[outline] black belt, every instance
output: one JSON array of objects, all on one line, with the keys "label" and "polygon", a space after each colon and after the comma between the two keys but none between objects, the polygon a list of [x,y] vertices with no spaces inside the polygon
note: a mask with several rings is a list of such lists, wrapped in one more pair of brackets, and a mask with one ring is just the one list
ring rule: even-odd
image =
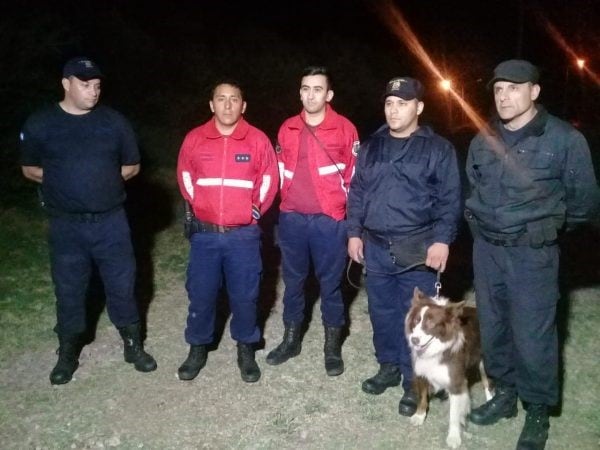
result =
[{"label": "black belt", "polygon": [[240,226],[227,226],[215,224],[207,222],[200,221],[195,218],[196,228],[194,231],[199,232],[207,232],[226,233],[234,230],[240,228]]},{"label": "black belt", "polygon": [[487,242],[497,246],[511,247],[518,246],[529,246],[529,237],[525,234],[520,236],[516,238],[506,238],[502,239],[492,238],[482,233],[481,232],[481,237]]},{"label": "black belt", "polygon": [[545,231],[540,227],[532,233],[529,224],[519,233],[515,233],[511,235],[491,232],[486,230],[481,227],[478,220],[470,210],[466,209],[464,215],[474,238],[480,237],[487,242],[493,245],[507,247],[528,246],[534,248],[540,248],[544,246],[556,245],[559,241],[551,236],[547,240]]},{"label": "black belt", "polygon": [[109,216],[119,211],[123,210],[122,204],[108,211],[100,212],[68,212],[62,211],[46,206],[44,206],[49,216],[59,218],[64,218],[68,220],[79,222],[87,222],[91,223],[100,221]]},{"label": "black belt", "polygon": [[483,233],[480,233],[480,236],[487,242],[493,245],[507,247],[525,246],[529,246],[535,248],[545,246],[553,245],[557,243],[557,240],[547,241],[542,242],[539,246],[535,246],[531,244],[530,236],[526,233],[514,238],[501,238],[503,239],[493,238],[488,236]]}]

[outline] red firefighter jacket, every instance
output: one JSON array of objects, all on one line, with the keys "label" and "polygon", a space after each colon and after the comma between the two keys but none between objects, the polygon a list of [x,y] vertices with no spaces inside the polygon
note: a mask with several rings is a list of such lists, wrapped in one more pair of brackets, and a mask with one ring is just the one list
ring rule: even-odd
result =
[{"label": "red firefighter jacket", "polygon": [[242,118],[230,136],[224,136],[216,129],[214,118],[206,123],[190,131],[185,138],[179,153],[177,172],[179,187],[184,198],[189,201],[198,220],[226,226],[237,226],[253,224],[257,221],[257,211],[262,215],[271,205],[277,192],[278,184],[278,175],[275,152],[268,138],[263,132],[252,126]]},{"label": "red firefighter jacket", "polygon": [[[309,163],[312,179],[321,208],[324,213],[336,220],[342,220],[345,216],[347,193],[353,173],[359,143],[357,130],[349,120],[334,111],[328,104],[325,119],[314,130],[314,136],[309,137]],[[283,202],[293,179],[298,158],[301,130],[306,126],[303,112],[286,120],[280,128],[278,135],[277,154],[281,187],[281,197]]]}]

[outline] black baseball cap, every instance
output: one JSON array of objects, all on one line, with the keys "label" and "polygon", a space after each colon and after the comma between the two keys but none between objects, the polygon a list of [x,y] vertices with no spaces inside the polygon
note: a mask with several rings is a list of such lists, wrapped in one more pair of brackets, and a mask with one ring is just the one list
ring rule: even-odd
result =
[{"label": "black baseball cap", "polygon": [[487,84],[488,89],[492,88],[496,81],[508,81],[516,83],[527,83],[525,82],[537,83],[539,79],[539,71],[537,67],[528,61],[522,60],[512,59],[500,63],[494,70],[492,79]]},{"label": "black baseball cap", "polygon": [[103,74],[95,63],[90,59],[86,57],[75,57],[66,62],[63,68],[63,78],[68,78],[72,76],[84,81],[92,79],[100,79],[105,78]]},{"label": "black baseball cap", "polygon": [[388,82],[383,96],[383,100],[389,96],[395,96],[407,101],[410,100],[416,99],[420,101],[423,97],[424,91],[423,85],[416,79],[408,77],[395,77]]}]

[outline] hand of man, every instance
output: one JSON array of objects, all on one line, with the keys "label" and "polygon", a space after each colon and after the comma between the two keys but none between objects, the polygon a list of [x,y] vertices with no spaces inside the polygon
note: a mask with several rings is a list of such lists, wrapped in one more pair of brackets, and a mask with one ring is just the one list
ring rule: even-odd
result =
[{"label": "hand of man", "polygon": [[428,248],[427,252],[426,265],[432,268],[441,272],[444,272],[449,254],[449,245],[442,243],[434,243]]},{"label": "hand of man", "polygon": [[348,241],[348,254],[351,259],[359,264],[363,264],[364,260],[363,246],[363,242],[361,238],[355,237],[351,237]]}]

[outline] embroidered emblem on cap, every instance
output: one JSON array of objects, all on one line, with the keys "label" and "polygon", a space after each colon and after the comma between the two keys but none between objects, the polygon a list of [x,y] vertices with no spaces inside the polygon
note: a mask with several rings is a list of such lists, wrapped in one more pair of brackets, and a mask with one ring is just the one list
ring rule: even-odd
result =
[{"label": "embroidered emblem on cap", "polygon": [[406,81],[402,79],[395,79],[391,81],[390,86],[390,90],[394,91],[399,89],[402,82]]}]

